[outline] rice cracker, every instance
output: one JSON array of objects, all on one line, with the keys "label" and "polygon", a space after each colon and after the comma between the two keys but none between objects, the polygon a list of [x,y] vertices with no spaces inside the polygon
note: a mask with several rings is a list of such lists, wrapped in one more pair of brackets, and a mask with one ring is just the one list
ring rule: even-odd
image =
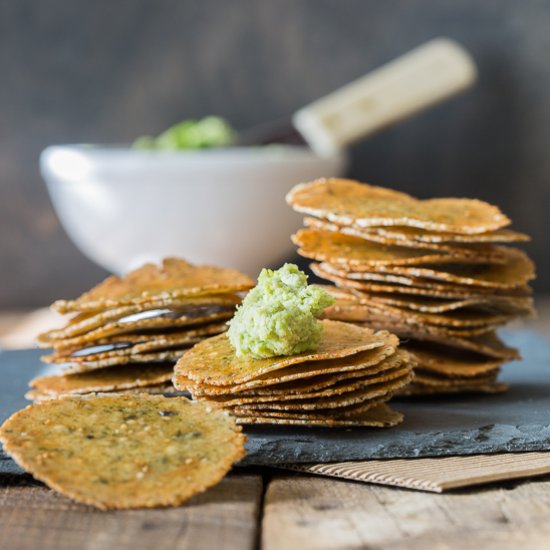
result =
[{"label": "rice cracker", "polygon": [[34,404],[14,414],[0,429],[0,438],[7,453],[23,468],[53,489],[80,502],[104,509],[120,509],[177,506],[194,495],[219,482],[235,462],[244,456],[245,438],[231,416],[210,406],[181,397],[174,398],[146,395],[103,395],[87,397],[67,397]]}]

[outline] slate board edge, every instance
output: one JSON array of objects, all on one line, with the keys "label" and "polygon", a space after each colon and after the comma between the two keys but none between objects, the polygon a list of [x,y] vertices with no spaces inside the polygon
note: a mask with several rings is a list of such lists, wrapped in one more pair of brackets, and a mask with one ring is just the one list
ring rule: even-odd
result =
[{"label": "slate board edge", "polygon": [[[369,444],[369,435],[358,431],[349,432],[349,439],[331,442],[319,438],[316,433],[308,434],[301,433],[268,440],[252,437],[247,444],[248,454],[238,465],[268,465],[288,463],[317,463],[360,460],[457,456],[522,452],[550,451],[550,425],[511,426],[507,425],[488,425],[475,430],[465,430],[448,433],[414,434],[416,444],[404,454],[402,441],[397,441]],[[413,434],[403,434],[407,437]],[[269,455],[269,460],[264,459]]]},{"label": "slate board edge", "polygon": [[[268,441],[258,438],[250,437],[247,446],[248,454],[236,466],[270,466],[288,463],[315,463],[382,459],[457,456],[457,446],[459,446],[459,456],[521,452],[550,451],[550,426],[514,426],[493,425],[483,427],[477,430],[457,431],[451,434],[424,434],[416,442],[415,449],[409,449],[409,453],[404,456],[401,442],[378,444],[370,448],[368,435],[359,431],[350,431],[350,441],[328,442],[320,448],[317,434],[300,434],[300,439],[296,441],[296,435]],[[24,472],[1,450],[0,455],[0,474],[11,474]],[[505,441],[491,440],[497,431],[502,435],[503,431],[511,433],[509,439]]]}]

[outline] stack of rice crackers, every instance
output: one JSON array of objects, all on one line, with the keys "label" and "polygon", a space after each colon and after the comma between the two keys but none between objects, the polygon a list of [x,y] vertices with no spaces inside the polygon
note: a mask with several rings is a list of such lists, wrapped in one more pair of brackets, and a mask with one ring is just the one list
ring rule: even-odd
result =
[{"label": "stack of rice crackers", "polygon": [[237,356],[226,334],[207,339],[195,346],[178,361],[175,370],[174,383],[176,388],[189,390],[194,399],[225,408],[242,424],[270,424],[320,426],[355,426],[388,427],[398,424],[404,418],[385,404],[396,392],[404,388],[412,379],[413,362],[406,351],[398,349],[398,338],[386,331],[378,331],[338,321],[324,320],[322,337],[319,347],[314,351],[294,355],[255,359],[249,356]]},{"label": "stack of rice crackers", "polygon": [[498,392],[507,388],[496,380],[503,362],[520,358],[518,351],[505,345],[496,334],[496,329],[514,319],[534,313],[529,281],[535,277],[534,265],[525,253],[506,244],[530,240],[528,236],[505,228],[511,222],[497,207],[478,200],[448,198],[421,200],[400,192],[342,179],[323,179],[294,187],[286,199],[296,211],[306,214],[305,227],[292,237],[300,254],[317,262],[310,265],[316,275],[335,284],[326,288],[336,299],[336,303],[325,311],[326,317],[376,329],[387,329],[402,338],[402,347],[410,352],[417,360],[414,382],[400,392],[407,394],[433,394],[469,391]]},{"label": "stack of rice crackers", "polygon": [[207,266],[194,266],[180,259],[166,258],[161,265],[147,264],[123,277],[111,276],[76,300],[55,302],[52,307],[58,312],[73,315],[64,327],[40,335],[38,340],[40,347],[53,348],[52,353],[43,357],[43,361],[57,366],[56,374],[33,379],[27,397],[33,400],[47,399],[66,395],[99,392],[137,392],[162,393],[174,391],[171,381],[175,362],[192,346],[207,337],[225,332],[227,320],[233,316],[236,305],[241,302],[241,292],[254,286],[254,281],[236,270]]}]

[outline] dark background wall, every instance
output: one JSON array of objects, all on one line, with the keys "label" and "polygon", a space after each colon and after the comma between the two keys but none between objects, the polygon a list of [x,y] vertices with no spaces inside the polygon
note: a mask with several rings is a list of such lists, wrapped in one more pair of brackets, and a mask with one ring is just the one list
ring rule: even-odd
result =
[{"label": "dark background wall", "polygon": [[66,238],[56,219],[38,173],[37,155],[47,144],[74,142],[124,142],[144,133],[154,133],[183,118],[215,113],[225,116],[239,129],[282,116],[431,38],[444,35],[457,39],[473,53],[481,72],[476,90],[378,135],[353,149],[352,175],[372,183],[391,186],[425,197],[432,195],[474,196],[498,203],[515,221],[515,227],[535,236],[528,249],[539,265],[538,290],[550,291],[550,255],[546,255],[550,194],[550,1],[534,0],[387,0],[95,0],[1,0],[0,5],[0,308],[46,304],[56,297],[74,295],[98,280],[105,273],[85,259]]}]

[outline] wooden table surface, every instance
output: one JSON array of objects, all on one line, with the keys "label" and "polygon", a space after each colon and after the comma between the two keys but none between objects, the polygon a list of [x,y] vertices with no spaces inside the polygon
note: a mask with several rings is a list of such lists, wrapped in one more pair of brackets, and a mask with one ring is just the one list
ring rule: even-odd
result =
[{"label": "wooden table surface", "polygon": [[[116,512],[101,512],[58,495],[29,476],[0,475],[0,549],[88,549],[92,550],[187,549],[232,549],[299,550],[345,548],[442,550],[447,549],[550,549],[550,477],[500,483],[479,488],[435,494],[297,474],[267,469],[237,469],[218,485],[178,508]],[[0,345],[24,346],[51,317],[43,310],[29,316],[13,313],[0,316]],[[550,333],[550,300],[539,300],[540,318],[531,325]]]}]

